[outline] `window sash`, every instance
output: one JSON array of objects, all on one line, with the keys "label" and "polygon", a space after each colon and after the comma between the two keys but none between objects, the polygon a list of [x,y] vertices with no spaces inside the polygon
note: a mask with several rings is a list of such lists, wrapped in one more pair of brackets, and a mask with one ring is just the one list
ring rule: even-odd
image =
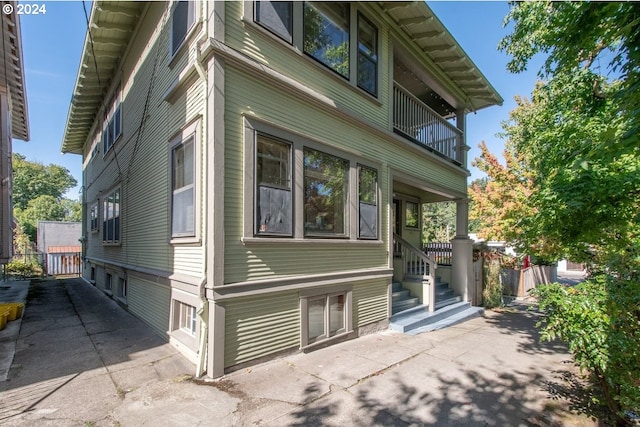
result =
[{"label": "window sash", "polygon": [[195,307],[185,303],[179,302],[179,308],[180,312],[179,319],[179,328],[190,335],[195,336],[196,332],[197,320]]},{"label": "window sash", "polygon": [[310,236],[347,236],[348,217],[349,161],[323,152],[305,147],[304,154],[304,234]]},{"label": "window sash", "polygon": [[293,231],[293,209],[291,185],[292,181],[292,145],[286,142],[259,132],[256,137],[255,178],[256,183],[255,192],[255,235],[270,235],[291,236]]},{"label": "window sash", "polygon": [[347,322],[346,317],[348,308],[346,305],[347,300],[346,293],[340,292],[341,293],[328,294],[306,298],[307,336],[307,344],[311,344],[346,332],[346,326]]},{"label": "window sash", "polygon": [[350,72],[349,61],[350,63],[349,3],[327,2],[304,2],[304,29],[303,33],[304,43],[304,52],[345,78],[349,79]]},{"label": "window sash", "polygon": [[172,12],[171,25],[172,30],[171,41],[171,54],[174,55],[186,39],[189,31],[195,22],[195,1],[176,1]]},{"label": "window sash", "polygon": [[103,243],[120,243],[120,197],[121,191],[119,187],[108,194],[103,203]]},{"label": "window sash", "polygon": [[357,83],[359,87],[375,96],[377,95],[377,67],[378,57],[377,34],[377,28],[366,18],[362,14],[358,14],[358,52],[357,75]]},{"label": "window sash", "polygon": [[171,216],[172,236],[176,237],[195,236],[195,217],[196,213],[195,206],[195,171],[196,167],[195,160],[195,137],[191,135],[181,143],[175,146],[172,150],[172,158],[171,162],[172,168],[172,203]]},{"label": "window sash", "polygon": [[407,201],[405,204],[405,226],[409,228],[418,228],[419,224],[419,207],[418,203]]},{"label": "window sash", "polygon": [[266,29],[290,44],[292,43],[293,37],[293,2],[287,1],[255,1],[255,22],[262,26]]}]

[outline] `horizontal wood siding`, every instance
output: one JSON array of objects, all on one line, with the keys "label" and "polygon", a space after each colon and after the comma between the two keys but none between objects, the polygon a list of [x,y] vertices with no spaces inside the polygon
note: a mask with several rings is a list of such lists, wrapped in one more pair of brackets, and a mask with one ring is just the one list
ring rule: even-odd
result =
[{"label": "horizontal wood siding", "polygon": [[[254,24],[242,20],[244,7],[252,2],[226,2],[225,7],[226,16],[225,27],[225,43],[244,54],[297,81],[303,82],[316,91],[334,100],[336,104],[384,128],[390,128],[389,111],[384,103],[389,98],[390,84],[389,68],[385,65],[389,63],[391,51],[388,32],[385,27],[379,28],[380,37],[379,56],[379,74],[378,101],[342,78],[307,55],[298,53],[289,45]],[[375,19],[365,6],[360,6],[370,19]],[[357,37],[352,31],[351,37]]]},{"label": "horizontal wood siding", "polygon": [[225,367],[231,366],[291,348],[300,347],[300,317],[299,298],[297,292],[288,292],[273,295],[234,300],[224,304],[226,309],[225,332]]},{"label": "horizontal wood siding", "polygon": [[141,319],[146,323],[158,334],[168,340],[167,333],[170,327],[169,323],[171,296],[170,287],[145,280],[129,274],[128,281],[128,293],[127,298],[129,311]]},{"label": "horizontal wood siding", "polygon": [[[84,181],[87,205],[91,206],[97,199],[102,205],[102,199],[114,184],[121,185],[121,244],[117,246],[105,246],[102,242],[102,212],[100,219],[100,232],[88,233],[87,256],[103,260],[201,277],[204,270],[203,250],[201,245],[182,246],[168,244],[171,238],[170,139],[188,123],[203,115],[206,95],[204,83],[198,79],[178,92],[172,104],[164,100],[165,93],[179,75],[188,65],[193,49],[183,50],[181,55],[171,60],[169,50],[170,28],[168,24],[169,2],[151,2],[142,25],[114,80],[122,90],[122,135],[105,157],[100,143],[99,153],[91,160],[91,145],[85,146]],[[201,185],[202,175],[196,178]]]},{"label": "horizontal wood siding", "polygon": [[[244,168],[243,159],[243,114],[265,121],[303,135],[307,135],[309,139],[331,146],[369,161],[373,164],[381,164],[403,171],[408,171],[417,178],[434,182],[444,187],[453,187],[457,190],[464,190],[466,179],[400,145],[354,125],[338,115],[332,115],[310,104],[303,102],[293,94],[275,90],[262,82],[232,67],[227,65],[225,103],[226,121],[225,170],[225,283],[297,274],[308,274],[364,268],[388,267],[388,248],[386,244],[379,245],[313,244],[296,245],[286,243],[286,238],[274,245],[242,244],[241,239],[243,232],[243,215],[254,215],[243,211],[243,191],[251,191],[243,185]],[[388,172],[383,166],[379,182],[383,192],[380,224],[388,224],[389,180]],[[380,235],[385,241],[388,234],[388,227],[383,227]]]},{"label": "horizontal wood siding", "polygon": [[364,326],[368,324],[384,320],[389,318],[388,287],[388,279],[376,279],[365,282],[354,284],[353,289],[353,325],[354,329]]}]

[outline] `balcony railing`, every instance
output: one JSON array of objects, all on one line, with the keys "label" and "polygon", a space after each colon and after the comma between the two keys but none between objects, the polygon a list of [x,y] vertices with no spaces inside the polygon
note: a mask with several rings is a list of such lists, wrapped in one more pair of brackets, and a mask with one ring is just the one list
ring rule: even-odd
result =
[{"label": "balcony railing", "polygon": [[465,153],[463,134],[460,130],[444,119],[437,113],[397,83],[394,83],[394,107],[393,122],[394,130],[417,143],[421,144],[431,150],[464,166],[465,161],[464,157]]}]

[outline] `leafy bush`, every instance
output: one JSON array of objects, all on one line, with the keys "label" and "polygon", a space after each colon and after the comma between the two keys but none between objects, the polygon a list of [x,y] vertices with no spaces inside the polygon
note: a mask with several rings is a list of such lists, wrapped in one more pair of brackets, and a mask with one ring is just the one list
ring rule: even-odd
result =
[{"label": "leafy bush", "polygon": [[485,255],[485,275],[484,286],[482,294],[483,296],[483,306],[489,308],[498,307],[502,305],[502,284],[500,279],[501,265],[499,256],[493,256],[490,254]]},{"label": "leafy bush", "polygon": [[29,277],[39,275],[42,273],[42,269],[37,263],[33,262],[29,262],[22,260],[13,260],[6,265],[6,272],[9,274],[19,275],[23,277]]},{"label": "leafy bush", "polygon": [[624,410],[638,411],[640,407],[640,350],[637,345],[640,340],[640,296],[638,283],[610,276],[600,275],[573,287],[566,287],[556,283],[537,287],[531,293],[539,298],[540,309],[546,314],[537,326],[541,328],[541,338],[548,341],[556,339],[566,342],[580,368],[588,371],[599,384],[603,392],[603,401],[616,415],[620,423],[624,422]]}]

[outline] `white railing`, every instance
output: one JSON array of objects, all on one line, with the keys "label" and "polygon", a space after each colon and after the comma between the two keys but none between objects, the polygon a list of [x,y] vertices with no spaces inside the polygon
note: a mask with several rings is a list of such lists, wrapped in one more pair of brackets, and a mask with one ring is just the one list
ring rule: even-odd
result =
[{"label": "white railing", "polygon": [[421,280],[423,284],[423,304],[428,306],[429,311],[435,311],[435,271],[437,267],[437,263],[423,252],[398,235],[394,233],[394,253],[400,254],[402,262],[403,274],[403,279],[413,279]]},{"label": "white railing", "polygon": [[465,166],[464,162],[465,146],[462,132],[417,98],[399,84],[394,82],[394,101],[393,124],[395,130],[417,142]]}]

